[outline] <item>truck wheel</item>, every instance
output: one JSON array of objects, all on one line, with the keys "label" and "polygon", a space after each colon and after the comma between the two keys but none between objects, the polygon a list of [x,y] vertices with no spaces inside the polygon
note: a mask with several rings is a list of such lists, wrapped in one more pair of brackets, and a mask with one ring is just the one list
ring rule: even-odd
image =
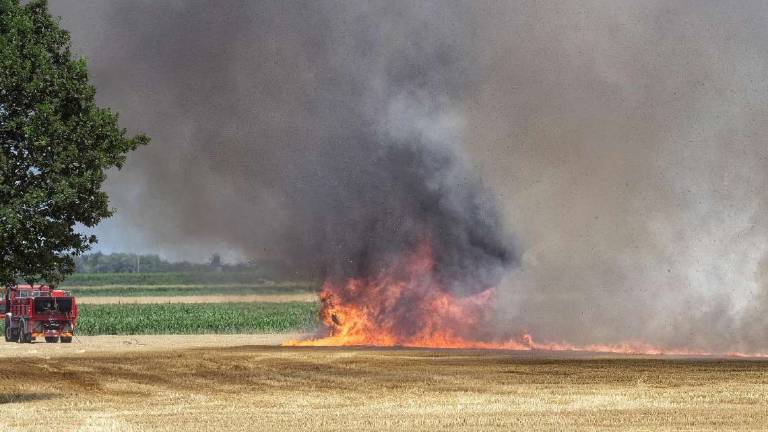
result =
[{"label": "truck wheel", "polygon": [[20,319],[19,324],[18,335],[19,333],[18,339],[18,343],[31,343],[31,334],[27,332],[27,327],[26,322],[24,319]]},{"label": "truck wheel", "polygon": [[48,343],[57,343],[59,340],[59,338],[54,336],[52,337],[45,337],[45,341]]},{"label": "truck wheel", "polygon": [[13,329],[10,325],[6,324],[5,331],[5,341],[8,342],[14,342],[18,340],[18,335],[14,333]]},{"label": "truck wheel", "polygon": [[71,336],[67,337],[63,336],[60,339],[61,343],[70,343],[72,342],[72,338]]},{"label": "truck wheel", "polygon": [[12,339],[13,333],[11,327],[11,322],[7,316],[6,316],[4,321],[5,337],[5,341],[8,342],[13,342],[13,337]]}]

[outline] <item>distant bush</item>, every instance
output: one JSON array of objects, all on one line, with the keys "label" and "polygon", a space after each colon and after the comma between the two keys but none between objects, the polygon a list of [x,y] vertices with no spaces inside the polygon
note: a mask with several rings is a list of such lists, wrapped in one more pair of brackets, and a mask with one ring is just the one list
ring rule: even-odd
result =
[{"label": "distant bush", "polygon": [[243,271],[233,272],[177,272],[155,273],[76,273],[68,277],[66,281],[60,285],[64,287],[71,286],[122,285],[169,285],[212,284],[263,284],[268,282],[261,273],[254,271]]},{"label": "distant bush", "polygon": [[222,262],[220,255],[214,253],[208,263],[172,262],[167,261],[156,255],[144,255],[124,253],[116,253],[110,254],[94,253],[79,256],[75,258],[76,273],[83,274],[118,273],[208,273],[212,272],[221,273],[241,273],[245,272],[256,273],[265,278],[281,278],[290,274],[291,270],[283,263],[277,260],[271,260],[263,259],[250,261],[246,263],[229,264]]}]

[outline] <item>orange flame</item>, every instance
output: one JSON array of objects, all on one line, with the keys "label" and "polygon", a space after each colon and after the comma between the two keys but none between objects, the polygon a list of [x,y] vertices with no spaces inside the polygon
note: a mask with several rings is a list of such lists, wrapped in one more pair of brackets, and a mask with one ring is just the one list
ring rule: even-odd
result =
[{"label": "orange flame", "polygon": [[[424,243],[413,254],[393,263],[390,267],[370,278],[350,279],[343,283],[325,282],[320,293],[321,306],[320,317],[328,332],[326,336],[285,342],[286,346],[399,346],[403,347],[568,351],[625,354],[710,356],[715,354],[709,352],[683,349],[665,349],[641,342],[631,342],[609,345],[596,344],[581,346],[565,343],[539,343],[529,334],[522,334],[516,339],[496,340],[490,331],[492,304],[496,290],[490,288],[471,296],[459,297],[444,289],[434,277],[434,262],[429,244]],[[717,355],[741,357],[768,357],[768,354],[754,354],[730,352]]]}]

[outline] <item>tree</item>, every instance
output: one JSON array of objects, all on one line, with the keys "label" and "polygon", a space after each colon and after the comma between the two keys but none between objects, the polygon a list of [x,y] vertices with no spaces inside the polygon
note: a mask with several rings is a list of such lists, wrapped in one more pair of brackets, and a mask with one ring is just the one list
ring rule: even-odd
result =
[{"label": "tree", "polygon": [[121,168],[128,153],[149,141],[143,133],[130,137],[126,130],[118,127],[118,116],[108,109],[99,107],[94,103],[95,89],[89,82],[85,60],[72,56],[69,35],[49,13],[46,0],[34,0],[22,5],[19,0],[0,0],[0,284],[4,285],[18,280],[58,282],[74,270],[73,257],[89,249],[97,238],[77,232],[78,224],[90,228],[113,213],[108,206],[108,196],[101,189],[106,170],[113,167]]}]

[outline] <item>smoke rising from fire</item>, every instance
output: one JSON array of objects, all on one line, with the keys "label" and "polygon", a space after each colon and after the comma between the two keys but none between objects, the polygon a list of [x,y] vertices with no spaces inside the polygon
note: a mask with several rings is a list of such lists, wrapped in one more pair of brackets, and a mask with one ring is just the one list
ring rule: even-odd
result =
[{"label": "smoke rising from fire", "polygon": [[762,2],[626,2],[592,1],[564,4],[537,2],[381,2],[363,6],[358,2],[112,2],[61,0],[50,3],[72,34],[76,48],[88,57],[101,101],[121,112],[124,125],[149,132],[154,144],[132,156],[125,170],[110,177],[110,192],[121,222],[144,234],[147,248],[209,248],[223,244],[248,256],[285,256],[300,266],[339,277],[364,273],[429,236],[444,279],[463,294],[471,294],[499,281],[495,330],[502,335],[528,330],[541,340],[590,344],[638,340],[663,346],[710,350],[768,351],[766,236],[766,139],[768,7]]},{"label": "smoke rising from fire", "polygon": [[[128,122],[148,129],[157,145],[132,160],[135,170],[113,183],[116,202],[123,191],[119,184],[139,185],[138,205],[120,206],[124,217],[141,223],[157,242],[224,241],[249,256],[283,257],[299,270],[313,269],[326,276],[344,278],[372,273],[426,239],[432,243],[439,276],[452,291],[470,294],[497,284],[503,271],[516,259],[495,203],[461,153],[461,104],[465,91],[466,49],[446,24],[462,22],[461,11],[434,3],[414,7],[405,2],[373,7],[309,2],[286,7],[284,2],[209,4],[133,2],[110,6],[105,13],[114,45],[101,47],[91,57],[112,57],[116,48],[128,64],[109,59],[104,64],[137,81],[101,88],[103,99],[134,100],[143,108],[137,112],[124,108]],[[95,76],[101,74],[99,63],[93,60]]]}]

